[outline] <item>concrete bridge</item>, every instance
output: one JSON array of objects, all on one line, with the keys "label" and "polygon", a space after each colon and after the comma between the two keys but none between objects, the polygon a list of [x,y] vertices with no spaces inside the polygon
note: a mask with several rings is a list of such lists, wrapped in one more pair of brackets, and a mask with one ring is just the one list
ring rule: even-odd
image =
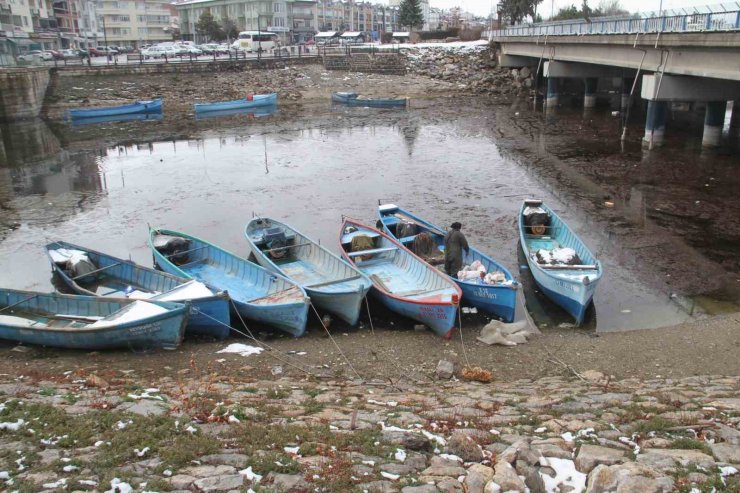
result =
[{"label": "concrete bridge", "polygon": [[706,12],[698,9],[642,18],[598,18],[588,22],[581,20],[545,23],[494,31],[491,38],[498,46],[500,66],[516,68],[529,67],[547,80],[546,107],[557,106],[561,79],[583,79],[584,107],[594,106],[599,79],[622,78],[622,105],[625,111],[640,86],[640,96],[648,102],[644,141],[650,146],[662,145],[669,102],[706,102],[703,145],[709,147],[719,145],[728,100],[733,102],[733,121],[740,121],[740,4],[734,3],[720,12]]}]

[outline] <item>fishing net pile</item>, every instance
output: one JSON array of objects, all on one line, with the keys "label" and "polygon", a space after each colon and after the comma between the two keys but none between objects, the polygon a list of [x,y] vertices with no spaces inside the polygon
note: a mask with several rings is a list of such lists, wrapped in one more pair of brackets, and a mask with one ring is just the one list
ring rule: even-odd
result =
[{"label": "fishing net pile", "polygon": [[555,248],[551,250],[539,249],[535,252],[535,258],[539,264],[548,265],[578,265],[583,263],[574,249],[566,247],[562,248]]}]

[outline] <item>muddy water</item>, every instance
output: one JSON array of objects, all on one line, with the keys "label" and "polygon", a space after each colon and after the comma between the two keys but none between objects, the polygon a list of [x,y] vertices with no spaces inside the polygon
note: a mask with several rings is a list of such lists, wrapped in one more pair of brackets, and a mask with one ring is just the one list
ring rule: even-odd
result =
[{"label": "muddy water", "polygon": [[[570,322],[568,316],[537,293],[525,269],[521,270],[515,216],[523,197],[540,197],[556,209],[600,259],[605,270],[587,325],[605,331],[672,325],[696,316],[669,291],[644,280],[655,267],[624,256],[619,241],[590,209],[578,206],[550,182],[543,181],[531,164],[501,151],[503,142],[492,130],[496,107],[460,112],[456,118],[440,118],[425,108],[403,112],[328,109],[324,107],[282,117],[278,114],[235,126],[234,120],[188,131],[192,138],[150,141],[142,136],[133,145],[101,146],[92,141],[74,142],[74,132],[64,135],[63,144],[43,126],[25,134],[43,140],[42,149],[32,157],[5,139],[5,165],[0,168],[0,285],[14,288],[48,290],[52,288],[50,270],[42,247],[48,242],[61,238],[151,266],[146,240],[147,224],[190,232],[245,256],[248,251],[242,229],[253,213],[282,219],[334,250],[342,213],[374,224],[378,199],[393,201],[443,226],[459,220],[469,240],[522,276],[527,307],[540,327],[550,327]],[[150,125],[161,136],[168,122],[100,127],[101,139],[111,140],[131,129],[134,135],[141,135],[141,125]],[[455,107],[448,107],[441,113],[454,114]]]}]

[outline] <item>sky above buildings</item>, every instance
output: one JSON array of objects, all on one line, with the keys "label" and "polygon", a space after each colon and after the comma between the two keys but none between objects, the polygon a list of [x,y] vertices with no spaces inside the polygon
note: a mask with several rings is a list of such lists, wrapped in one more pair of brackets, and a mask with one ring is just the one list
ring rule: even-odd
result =
[{"label": "sky above buildings", "polygon": [[[445,8],[446,9],[458,6],[477,15],[486,16],[493,10],[495,12],[496,0],[430,0],[431,7]],[[631,12],[658,11],[660,7],[660,0],[620,0],[623,7]],[[538,10],[545,18],[549,17],[552,8],[557,13],[558,9],[573,4],[580,7],[582,0],[544,0],[538,5]],[[663,9],[679,8],[684,7],[717,4],[718,0],[663,0]],[[589,6],[594,7],[598,6],[599,0],[589,0]]]}]

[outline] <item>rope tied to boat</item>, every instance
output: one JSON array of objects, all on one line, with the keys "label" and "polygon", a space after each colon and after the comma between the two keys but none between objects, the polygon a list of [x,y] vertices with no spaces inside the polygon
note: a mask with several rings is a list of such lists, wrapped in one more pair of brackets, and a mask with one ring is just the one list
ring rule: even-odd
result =
[{"label": "rope tied to boat", "polygon": [[252,333],[235,307],[233,300],[229,300],[247,332],[247,334],[231,326],[226,324],[221,321],[194,307],[192,309],[219,324],[229,328],[231,330],[253,341],[264,349],[266,349],[269,355],[281,362],[313,377],[320,378],[320,376],[286,359],[279,357],[274,353],[280,351],[268,344],[258,340]]},{"label": "rope tied to boat", "polygon": [[313,303],[309,302],[309,306],[310,305],[325,331],[345,361],[352,370],[357,376],[361,380],[364,382],[365,380],[358,372],[351,363],[338,344],[331,334],[327,327],[320,316]]}]

